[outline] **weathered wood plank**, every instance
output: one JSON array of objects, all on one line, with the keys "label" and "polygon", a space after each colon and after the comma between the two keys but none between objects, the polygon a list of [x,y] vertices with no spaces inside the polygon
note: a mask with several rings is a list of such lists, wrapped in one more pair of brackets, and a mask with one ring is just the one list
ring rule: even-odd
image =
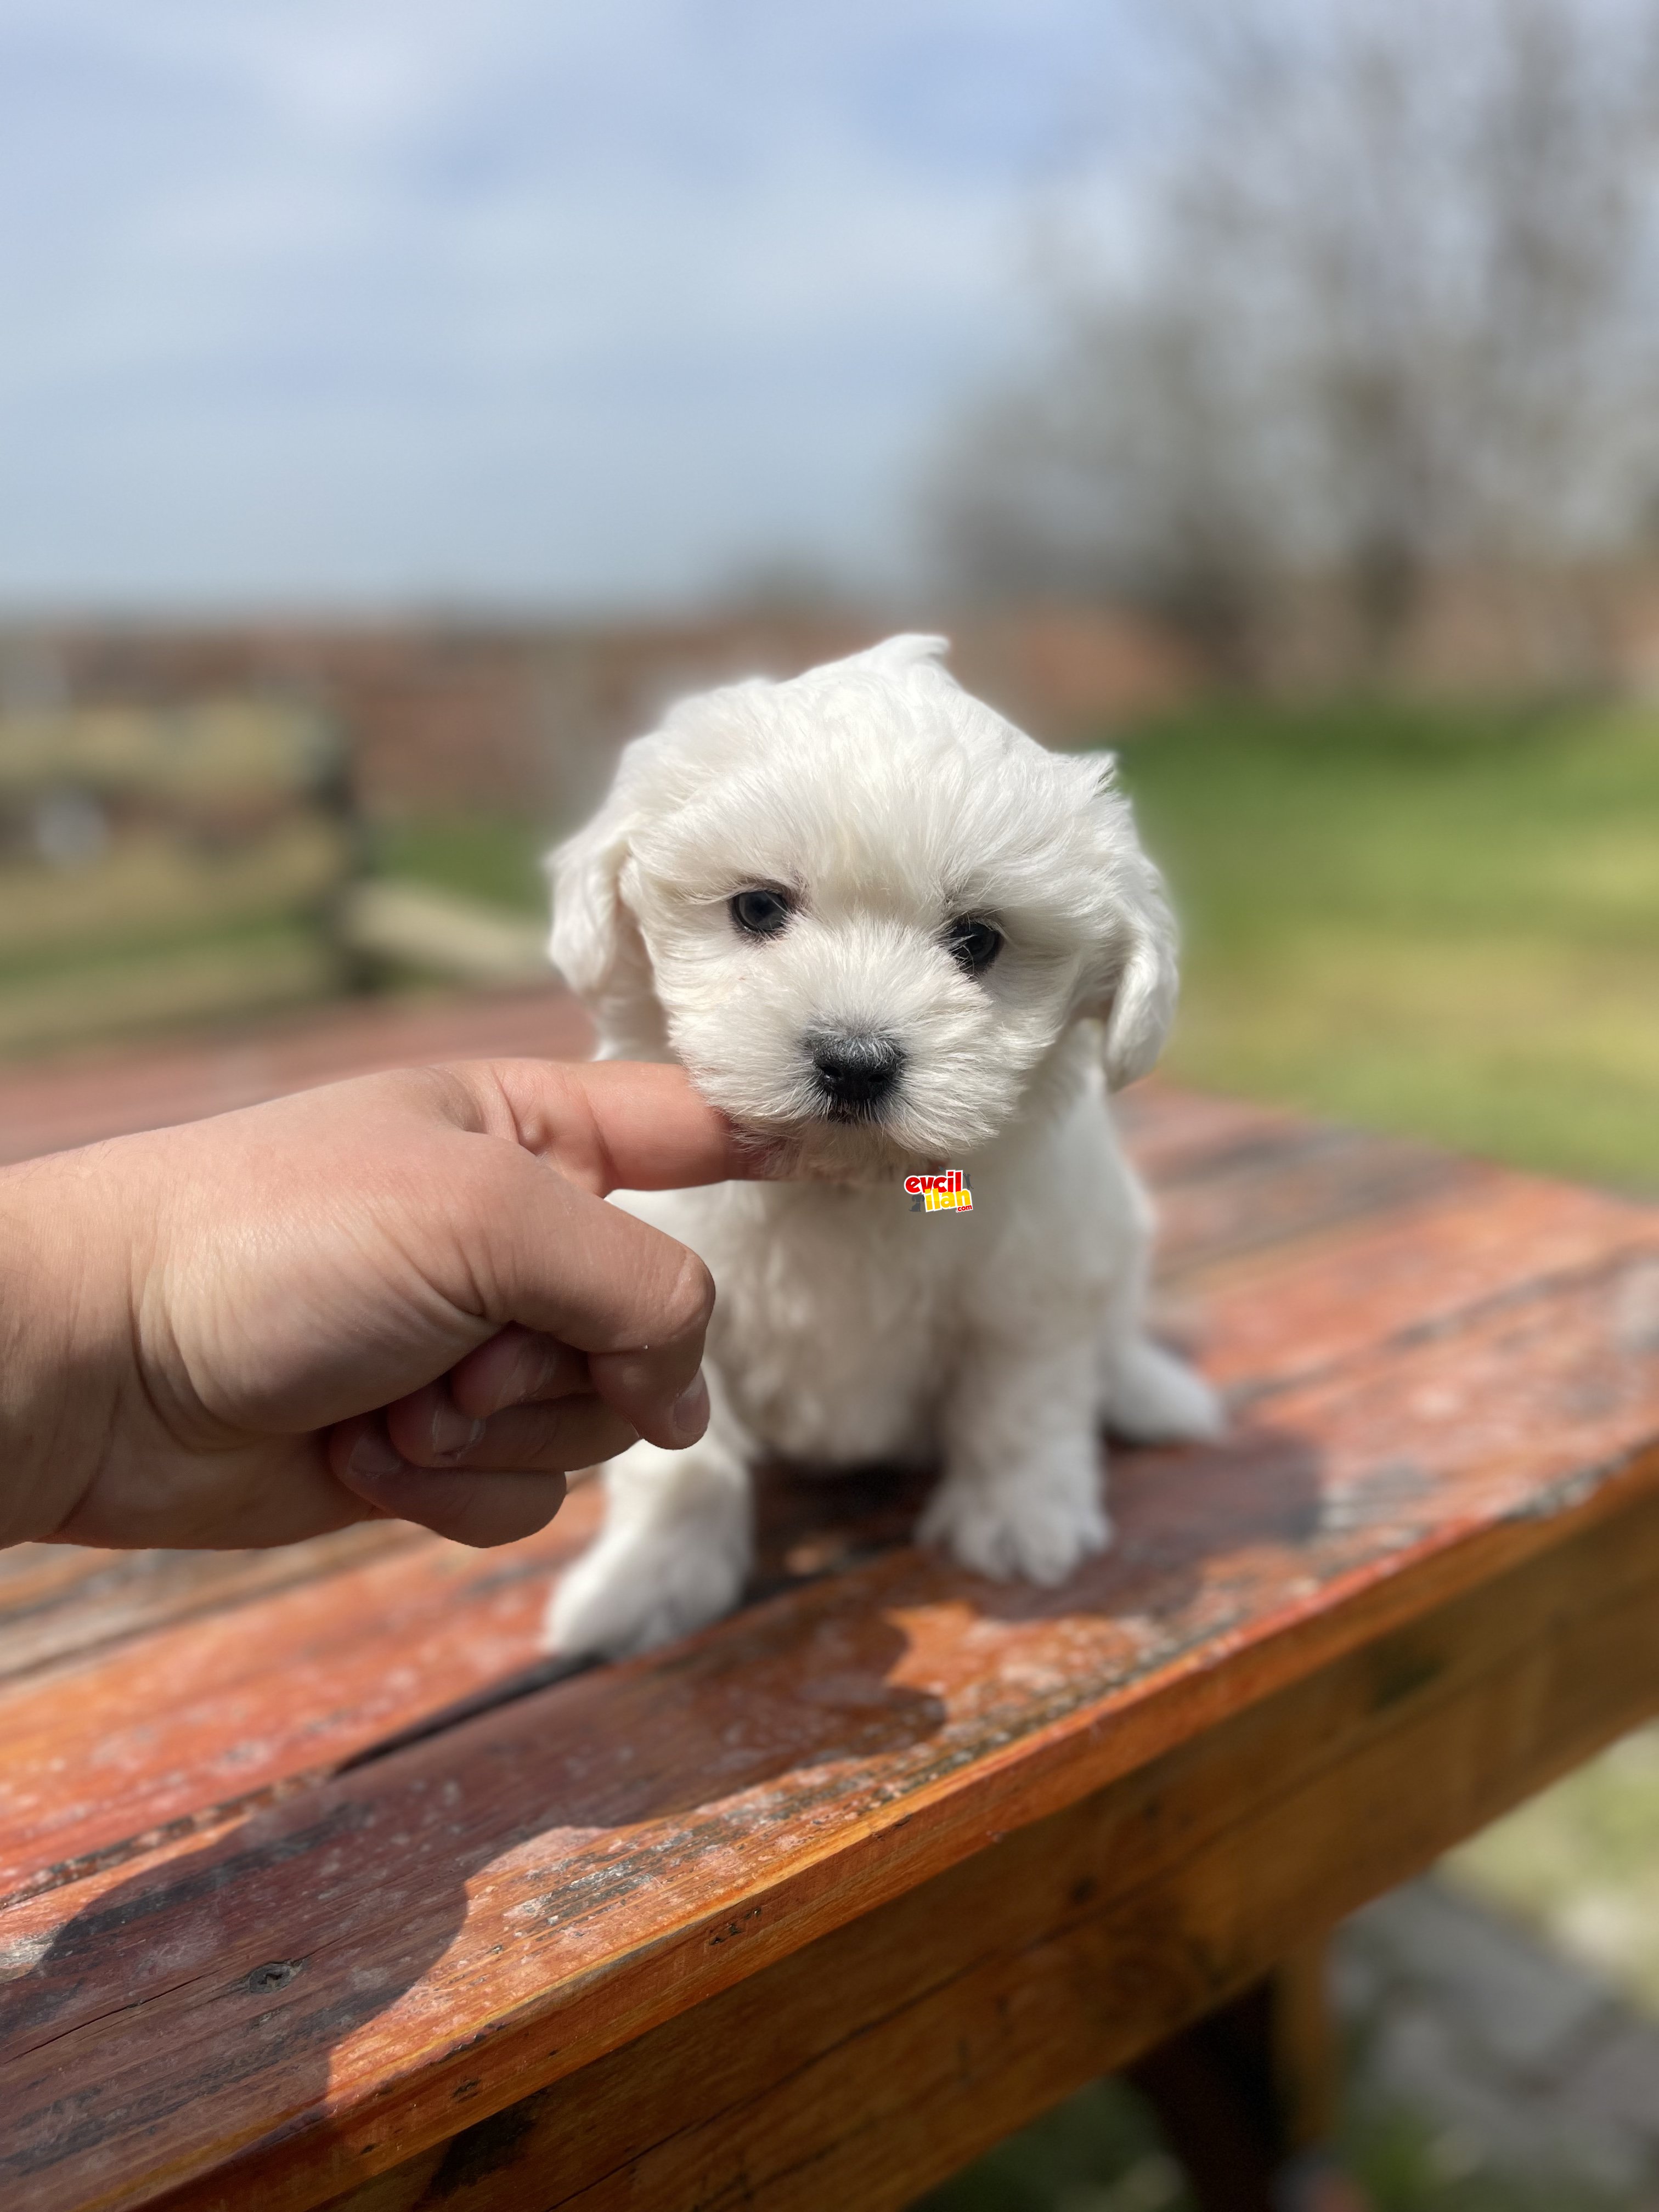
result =
[{"label": "weathered wood plank", "polygon": [[483,1553],[410,1532],[360,1566],[259,1589],[258,1607],[229,1602],[125,1644],[102,1662],[0,1692],[0,1899],[45,1888],[135,1856],[175,1825],[181,1834],[263,1801],[276,1787],[326,1774],[372,1746],[487,1689],[499,1691],[542,1660],[538,1628],[550,1577],[591,1538],[599,1504],[596,1491],[577,1498],[549,1530],[501,1553]]},{"label": "weathered wood plank", "polygon": [[1422,1146],[1287,1118],[1279,1127],[1255,1127],[1249,1135],[1209,1152],[1176,1152],[1129,1136],[1128,1147],[1158,1194],[1158,1264],[1164,1279],[1179,1281],[1187,1270],[1425,1201],[1495,1173]]},{"label": "weathered wood plank", "polygon": [[[1164,1755],[1082,1803],[996,1842],[964,1863],[330,2206],[337,2212],[662,2212],[738,2203],[762,2212],[896,2209],[1089,2079],[1120,2068],[1262,1974],[1316,1927],[1418,1869],[1453,1841],[1659,1707],[1659,1499],[1653,1497]],[[231,2202],[210,2190],[177,2199],[178,2212]]]},{"label": "weathered wood plank", "polygon": [[[1270,1802],[1333,1790],[1363,1680],[1378,1712],[1439,1697],[1500,1716],[1507,1680],[1524,1701],[1489,1746],[1495,1790],[1572,1735],[1520,1631],[1486,1672],[1421,1640],[1493,1577],[1562,1571],[1549,1619],[1584,1609],[1578,1558],[1615,1526],[1605,1624],[1639,1686],[1652,1592],[1634,1600],[1659,1461],[1659,1216],[1241,1106],[1164,1093],[1130,1104],[1131,1140],[1163,1188],[1174,1288],[1246,1419],[1223,1451],[1118,1455],[1118,1549],[1059,1595],[993,1589],[902,1548],[911,1501],[882,1484],[765,1491],[761,1589],[777,1595],[675,1651],[540,1690],[335,1778],[327,1771],[527,1680],[544,1577],[582,1536],[594,1501],[578,1498],[544,1539],[487,1557],[381,1529],[304,1562],[76,1561],[47,1549],[0,1562],[0,1607],[33,1673],[0,1689],[13,1797],[0,1832],[16,1887],[59,1880],[0,1914],[0,2161],[41,2212],[158,2203],[308,2208],[369,2174],[390,2206],[422,2163],[454,2199],[526,2116],[421,2153],[532,2092],[563,2115],[556,2201],[603,2203],[626,2127],[593,2087],[613,2077],[661,2103],[666,2052],[695,2085],[728,2035],[773,2036],[768,2005],[913,1907],[916,1958],[938,1933],[922,1901],[1083,1804],[1115,1797],[1109,1865],[1144,1901],[1180,1869],[1136,1856],[1135,1837],[1166,1831],[1188,1853],[1268,1847],[1212,1827],[1230,1790]],[[1081,2034],[1060,1985],[1074,1904],[1010,1935],[993,1886],[968,1911],[973,1942],[933,1991],[899,1959],[899,2006],[939,2001],[881,2044],[876,2013],[854,2033],[822,2010],[769,2045],[830,2086],[815,2104],[778,2075],[744,2078],[640,2147],[629,2202],[682,2205],[739,2172],[707,2129],[725,2112],[766,2204],[871,2202],[866,2166],[933,2178],[1008,2125],[1023,2084],[1052,2102],[1060,2060],[1009,2035],[1043,2013]],[[975,1990],[985,2059],[933,2081],[951,2010]],[[827,2124],[842,2094],[884,2112],[909,2066],[919,2091],[848,2149]],[[1111,1972],[1152,1954],[1096,1895]],[[1150,1970],[1154,1989],[1195,1987],[1175,1905],[1172,1958]],[[1602,1729],[1625,1691],[1590,1670],[1584,1728]],[[1288,1742],[1249,1734],[1262,1715],[1303,1696]],[[1369,1834],[1350,1848],[1313,1820],[1309,1834],[1368,1873]],[[1198,1913],[1197,1957],[1216,1988],[1215,1930]],[[877,2053],[868,2081],[833,2071],[856,2048]],[[577,2170],[567,2145],[592,2139],[611,2163]],[[793,2106],[817,2113],[822,2141],[791,2136]]]},{"label": "weathered wood plank", "polygon": [[326,1580],[362,1562],[423,1541],[423,1533],[402,1523],[365,1522],[279,1550],[198,1553],[171,1551],[114,1552],[32,1542],[0,1553],[0,1703],[17,1679],[89,1659],[107,1647],[154,1630],[246,1603],[297,1584]]},{"label": "weathered wood plank", "polygon": [[8,1987],[1,2090],[39,2206],[137,2203],[262,2142],[259,2201],[298,2204],[453,2131],[460,2109],[484,2111],[568,2072],[983,1850],[988,1838],[1069,1806],[1499,1572],[1550,1553],[1659,1481],[1659,1380],[1639,1291],[1651,1258],[1637,1252],[1364,1362],[1285,1387],[1226,1449],[1144,1456],[1122,1468],[1120,1548],[1061,1594],[996,1589],[902,1551],[744,1614],[672,1652],[571,1682],[209,1836],[9,1908],[0,1928],[20,1972]]},{"label": "weathered wood plank", "polygon": [[[16,1666],[83,1638],[103,1646],[155,1619],[156,1632],[122,1643],[98,1662],[0,1691],[9,1759],[0,1782],[0,1896],[70,1878],[179,1822],[195,1827],[303,1775],[314,1775],[535,1665],[543,1580],[587,1540],[597,1501],[577,1498],[546,1534],[487,1559],[404,1530],[364,1528],[286,1553],[199,1558],[86,1555],[39,1547],[44,1595],[27,1572],[0,1585],[0,1655]],[[1652,1215],[1591,1193],[1483,1176],[1474,1192],[1441,1196],[1412,1216],[1299,1248],[1285,1262],[1227,1262],[1206,1304],[1213,1372],[1258,1398],[1310,1366],[1378,1356],[1391,1333],[1443,1329],[1496,1295],[1516,1304],[1516,1250],[1553,1277],[1652,1245]],[[904,1541],[923,1486],[884,1477],[867,1484],[766,1483],[760,1589],[780,1590],[814,1572],[842,1570]],[[250,1636],[233,1605],[259,1596],[258,1635]],[[1139,1480],[1133,1458],[1120,1463],[1119,1492],[1133,1502]],[[61,1564],[87,1557],[85,1601]],[[31,1601],[7,1615],[14,1591]]]},{"label": "weathered wood plank", "polygon": [[[1653,1254],[1654,1209],[1583,1188],[1470,1168],[1462,1178],[1424,1200],[1235,1259],[1199,1264],[1188,1279],[1203,1300],[1205,1364],[1214,1380],[1247,1398],[1370,1352],[1394,1336],[1424,1337],[1451,1328],[1493,1301],[1512,1303],[1534,1293],[1540,1285],[1597,1273],[1626,1256]],[[1626,1331],[1643,1334],[1642,1301],[1650,1301],[1652,1328],[1659,1334],[1659,1267],[1629,1288]]]},{"label": "weathered wood plank", "polygon": [[[1472,1305],[1492,1297],[1512,1297],[1540,1277],[1597,1266],[1620,1252],[1650,1243],[1650,1212],[1594,1191],[1473,1170],[1465,1180],[1410,1208],[1241,1258],[1188,1267],[1190,1290],[1202,1294],[1205,1362],[1218,1380],[1248,1395],[1273,1382],[1363,1353],[1393,1332],[1443,1327]],[[366,1525],[275,1553],[104,1553],[32,1544],[0,1554],[0,1681],[123,1638],[355,1565],[358,1559],[422,1540],[417,1531]],[[1269,1176],[1255,1202],[1271,1213],[1276,1188]]]}]

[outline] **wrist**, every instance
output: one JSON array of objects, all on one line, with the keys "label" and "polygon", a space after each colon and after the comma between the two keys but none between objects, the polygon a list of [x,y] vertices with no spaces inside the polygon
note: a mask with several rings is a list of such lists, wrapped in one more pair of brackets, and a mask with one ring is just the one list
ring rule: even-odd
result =
[{"label": "wrist", "polygon": [[107,1263],[112,1242],[107,1191],[94,1191],[90,1154],[64,1154],[0,1170],[0,1546],[52,1537],[61,1528],[95,1478],[109,1431],[111,1407],[118,1389],[118,1348],[131,1337],[121,1319],[127,1274]]}]

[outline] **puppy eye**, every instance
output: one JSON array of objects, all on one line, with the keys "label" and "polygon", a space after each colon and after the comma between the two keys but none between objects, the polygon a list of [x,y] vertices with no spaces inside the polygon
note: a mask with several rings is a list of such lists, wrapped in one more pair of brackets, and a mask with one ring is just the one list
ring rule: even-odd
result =
[{"label": "puppy eye", "polygon": [[728,901],[728,909],[735,927],[743,934],[756,937],[769,937],[777,935],[786,926],[793,909],[791,899],[783,892],[771,889],[756,888],[738,892]]},{"label": "puppy eye", "polygon": [[980,917],[962,916],[950,925],[945,935],[945,945],[959,966],[969,975],[978,975],[988,968],[995,959],[1005,941],[1000,932],[990,922]]}]

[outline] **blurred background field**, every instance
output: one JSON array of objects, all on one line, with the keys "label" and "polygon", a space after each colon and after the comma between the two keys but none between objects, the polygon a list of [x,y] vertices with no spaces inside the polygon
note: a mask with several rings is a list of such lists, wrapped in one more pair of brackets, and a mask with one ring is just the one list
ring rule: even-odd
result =
[{"label": "blurred background field", "polygon": [[[1121,775],[1173,886],[1186,938],[1182,1017],[1167,1066],[1178,1077],[1593,1180],[1651,1190],[1659,1182],[1659,715],[1636,702],[1452,702],[1358,696],[1310,702],[1202,697],[1112,732]],[[42,771],[39,740],[0,719],[0,775],[9,791],[12,842],[0,866],[0,1053],[252,1013],[359,990],[522,981],[542,973],[543,854],[587,797],[532,788],[521,807],[437,807],[417,782],[410,803],[353,811],[343,798],[344,741],[314,714],[235,703],[81,719]]]},{"label": "blurred background field", "polygon": [[[1113,748],[1184,921],[1184,996],[1169,1074],[1625,1189],[1659,1193],[1659,0],[913,0],[823,13],[631,0],[611,10],[289,5],[28,0],[0,17],[0,276],[10,310],[0,383],[0,1095],[55,1066],[95,1086],[172,1051],[358,1018],[404,996],[520,992],[544,977],[542,852],[595,803],[617,748],[678,692],[738,673],[787,673],[902,627],[948,631],[961,678],[1053,744]],[[1644,1733],[1510,1819],[1343,1938],[1343,1998],[1355,2056],[1346,2150],[1384,2212],[1635,2212],[1659,2203],[1659,1747]],[[938,2195],[938,2212],[1156,2212],[1182,2189],[1127,2091],[1105,2084]]]},{"label": "blurred background field", "polygon": [[1659,718],[1631,707],[1411,708],[1374,704],[1292,710],[1202,710],[1146,731],[1124,747],[1124,769],[1150,840],[1171,872],[1188,936],[1183,1011],[1170,1068],[1183,1077],[1545,1169],[1650,1189],[1659,1184]]}]

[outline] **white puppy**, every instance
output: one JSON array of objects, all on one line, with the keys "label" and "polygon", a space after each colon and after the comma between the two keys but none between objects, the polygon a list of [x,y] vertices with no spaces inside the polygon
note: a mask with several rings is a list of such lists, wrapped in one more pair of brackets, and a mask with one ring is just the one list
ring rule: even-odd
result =
[{"label": "white puppy", "polygon": [[[830,1468],[886,1461],[943,1467],[918,1534],[980,1573],[1055,1584],[1109,1541],[1098,1434],[1103,1422],[1136,1439],[1210,1437],[1218,1422],[1208,1388],[1141,1333],[1150,1209],[1117,1145],[1105,1093],[1149,1069],[1167,1032],[1177,989],[1171,917],[1107,759],[1051,755],[957,686],[940,664],[944,640],[905,635],[787,683],[748,682],[686,701],[627,750],[603,811],[554,856],[553,959],[596,1014],[604,1055],[678,1060],[736,1124],[789,1150],[793,1177],[623,1200],[702,1255],[719,1290],[707,1361],[714,1413],[704,1439],[681,1454],[640,1443],[609,1465],[605,1532],[555,1593],[549,1628],[556,1649],[616,1655],[645,1649],[716,1619],[738,1599],[750,1559],[750,1462],[769,1452]],[[905,1176],[958,1168],[971,1188],[971,1212],[915,1212]]]}]

